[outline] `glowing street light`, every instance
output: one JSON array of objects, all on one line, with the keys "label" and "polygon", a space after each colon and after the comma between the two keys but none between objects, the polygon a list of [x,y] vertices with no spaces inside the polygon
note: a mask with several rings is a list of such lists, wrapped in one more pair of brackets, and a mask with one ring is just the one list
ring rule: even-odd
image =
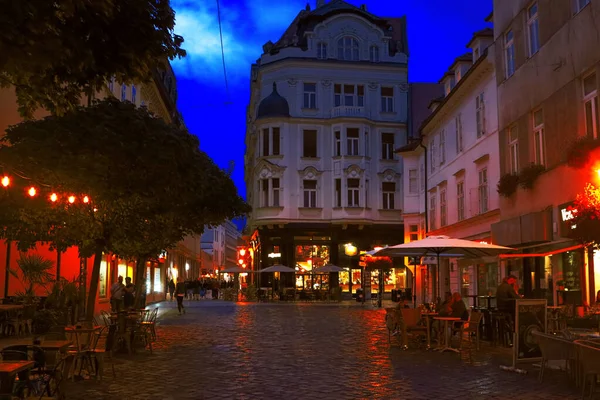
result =
[{"label": "glowing street light", "polygon": [[244,257],[246,253],[246,250],[244,249],[240,249],[239,251],[239,255],[242,257]]},{"label": "glowing street light", "polygon": [[89,204],[89,198],[88,196],[84,196],[83,199],[83,203],[87,204],[88,202]]},{"label": "glowing street light", "polygon": [[37,192],[38,191],[34,188],[36,187],[30,187],[28,191],[29,196],[32,197],[36,196]]},{"label": "glowing street light", "polygon": [[1,180],[1,183],[3,187],[8,187],[10,184],[10,178],[8,176],[4,176]]},{"label": "glowing street light", "polygon": [[75,196],[69,196],[68,198],[68,202],[72,204],[75,202]]},{"label": "glowing street light", "polygon": [[56,193],[52,193],[50,197],[50,199],[52,202],[56,202],[58,198],[57,194]]},{"label": "glowing street light", "polygon": [[351,257],[356,255],[358,250],[356,246],[350,243],[348,243],[344,245],[346,255]]}]

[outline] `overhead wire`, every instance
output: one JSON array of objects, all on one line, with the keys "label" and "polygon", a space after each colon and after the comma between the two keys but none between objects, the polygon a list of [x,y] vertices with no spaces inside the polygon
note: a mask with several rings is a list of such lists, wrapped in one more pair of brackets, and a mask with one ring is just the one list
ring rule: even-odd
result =
[{"label": "overhead wire", "polygon": [[222,25],[220,7],[220,0],[216,0],[217,8],[217,13],[219,29],[220,41],[222,59],[222,63],[225,83],[226,93],[227,99],[229,103],[230,97],[228,79],[224,51],[224,46],[222,29]]}]

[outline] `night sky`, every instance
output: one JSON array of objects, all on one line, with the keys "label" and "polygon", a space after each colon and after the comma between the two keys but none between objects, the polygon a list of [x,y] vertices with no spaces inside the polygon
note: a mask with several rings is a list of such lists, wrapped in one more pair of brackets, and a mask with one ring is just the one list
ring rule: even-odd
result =
[{"label": "night sky", "polygon": [[[172,6],[176,12],[177,23],[175,31],[185,38],[184,47],[189,54],[185,59],[174,61],[173,65],[178,81],[178,106],[189,130],[200,138],[202,148],[223,168],[228,168],[233,160],[235,166],[233,176],[241,195],[246,198],[244,179],[244,143],[246,124],[246,109],[249,99],[249,83],[250,65],[262,54],[262,45],[269,40],[276,42],[299,11],[305,7],[307,0],[220,0],[220,6],[228,88],[223,73],[216,0],[172,0]],[[347,0],[357,6],[365,3],[369,12],[381,17],[407,16],[409,51],[409,82],[438,81],[455,58],[467,51],[465,47],[474,32],[489,26],[483,19],[492,11],[492,0]],[[315,8],[316,0],[309,0],[311,9]]]}]

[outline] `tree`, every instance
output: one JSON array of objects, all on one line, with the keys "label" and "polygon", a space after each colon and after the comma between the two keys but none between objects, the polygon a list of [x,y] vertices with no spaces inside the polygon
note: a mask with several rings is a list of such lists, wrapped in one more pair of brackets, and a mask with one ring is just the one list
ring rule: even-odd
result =
[{"label": "tree", "polygon": [[180,48],[184,38],[173,33],[175,15],[168,0],[105,0],[101,1],[71,0],[51,1],[43,0],[13,1],[1,9],[0,18],[0,87],[14,86],[18,100],[19,112],[29,119],[37,108],[42,107],[55,114],[62,114],[80,104],[82,94],[90,94],[103,88],[108,80],[114,78],[118,83],[145,82],[151,80],[158,62],[185,56],[185,51]]},{"label": "tree", "polygon": [[587,246],[591,246],[595,248],[600,248],[600,190],[591,184],[587,184],[583,193],[579,194],[576,199],[573,206],[568,209],[574,217],[568,221],[571,228],[569,236]]},{"label": "tree", "polygon": [[[175,244],[187,235],[201,233],[205,225],[217,225],[225,220],[244,215],[251,210],[238,194],[231,178],[199,149],[197,137],[154,116],[144,108],[136,108],[133,104],[112,99],[94,102],[90,107],[77,107],[60,117],[50,116],[41,120],[24,122],[9,128],[0,145],[0,158],[6,171],[23,181],[21,195],[3,196],[0,200],[0,226],[17,223],[21,228],[4,229],[2,237],[30,246],[36,240],[48,241],[57,245],[77,245],[82,256],[94,256],[86,317],[91,319],[94,310],[102,253],[111,252],[141,259]],[[78,201],[52,203],[47,199],[53,189],[65,196],[72,193]],[[25,194],[25,188],[30,185],[40,189],[34,203]],[[83,196],[88,196],[90,202],[82,203]]]}]

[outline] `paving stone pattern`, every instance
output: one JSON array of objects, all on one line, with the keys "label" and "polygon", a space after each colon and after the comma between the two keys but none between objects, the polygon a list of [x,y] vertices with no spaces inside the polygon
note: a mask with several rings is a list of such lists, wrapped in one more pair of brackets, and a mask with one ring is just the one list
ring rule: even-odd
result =
[{"label": "paving stone pattern", "polygon": [[208,301],[187,302],[187,314],[179,316],[173,302],[160,303],[158,334],[153,353],[139,351],[132,357],[125,355],[115,355],[116,379],[112,375],[108,364],[103,381],[87,380],[68,384],[67,399],[158,399],[162,400],[191,399],[409,399],[577,399],[579,391],[568,385],[562,373],[548,371],[543,384],[538,383],[535,368],[525,375],[499,370],[499,365],[508,363],[509,351],[485,346],[475,355],[433,352],[415,348],[403,351],[396,340],[390,347],[383,321],[385,313],[369,306],[300,304],[238,304]]}]

